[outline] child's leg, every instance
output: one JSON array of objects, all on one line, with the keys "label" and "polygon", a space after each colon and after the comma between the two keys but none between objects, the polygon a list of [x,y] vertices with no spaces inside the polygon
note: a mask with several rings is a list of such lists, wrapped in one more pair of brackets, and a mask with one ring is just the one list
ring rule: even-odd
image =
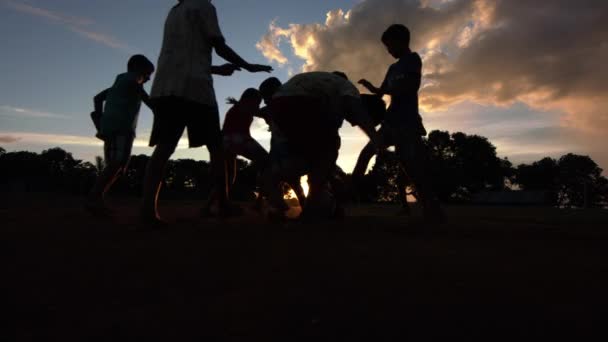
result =
[{"label": "child's leg", "polygon": [[107,161],[106,167],[103,170],[99,175],[89,195],[89,201],[93,201],[102,204],[104,200],[105,195],[118,178],[124,169],[122,164],[114,161]]},{"label": "child's leg", "polygon": [[103,207],[105,194],[109,191],[111,187],[124,171],[127,167],[131,152],[133,142],[133,138],[125,136],[115,136],[117,137],[108,138],[104,145],[104,156],[106,165],[104,169],[98,177],[94,186],[89,195],[89,205],[95,205],[99,207]]},{"label": "child's leg", "polygon": [[288,183],[294,192],[299,202],[300,206],[300,207],[304,208],[306,201],[306,195],[301,184],[301,179],[298,177],[296,177],[292,180],[288,181]]},{"label": "child's leg", "polygon": [[228,178],[226,166],[226,154],[223,145],[221,143],[216,146],[212,145],[208,146],[210,158],[212,178],[214,179],[214,184],[207,202],[203,207],[201,212],[205,215],[209,215],[211,208],[214,204],[217,204],[220,211],[219,215],[233,215],[238,208],[230,206],[228,195],[229,188],[228,183]]},{"label": "child's leg", "polygon": [[269,157],[269,153],[255,140],[251,138],[246,140],[243,144],[243,147],[239,154],[248,159],[251,160],[258,170],[262,170],[268,162]]},{"label": "child's leg", "polygon": [[143,185],[142,215],[145,219],[150,218],[158,220],[159,218],[157,207],[158,199],[165,171],[166,164],[176,148],[177,144],[158,143],[147,165]]},{"label": "child's leg", "polygon": [[407,195],[407,191],[408,179],[406,174],[404,170],[399,170],[396,181],[398,189],[399,197],[400,202],[402,207],[400,214],[406,215],[410,215],[411,211],[410,204],[409,206]]},{"label": "child's leg", "polygon": [[428,175],[427,169],[428,167],[428,155],[423,142],[418,136],[403,134],[400,139],[394,139],[399,142],[396,146],[399,157],[407,174],[411,179],[418,194],[417,198],[423,207],[426,216],[431,219],[440,220],[444,219],[444,215],[438,200],[435,195],[432,186],[432,182]]},{"label": "child's leg", "polygon": [[370,161],[372,157],[376,154],[376,150],[374,145],[369,141],[362,150],[357,160],[356,165],[354,169],[352,174],[354,179],[358,179],[363,176],[368,167]]},{"label": "child's leg", "polygon": [[[352,175],[354,180],[360,179],[365,173],[368,167],[370,161],[373,156],[377,153],[377,148],[370,141],[366,145],[361,152],[357,160],[356,165],[353,171]],[[378,131],[378,135],[382,136],[382,144],[387,148],[393,145],[393,140],[390,134],[390,130],[383,125]]]},{"label": "child's leg", "polygon": [[328,141],[327,148],[321,153],[315,153],[315,160],[311,160],[312,166],[309,175],[309,192],[303,214],[313,216],[318,216],[322,218],[329,218],[333,213],[326,211],[327,207],[326,196],[328,191],[330,191],[330,180],[334,175],[336,171],[336,162],[338,157],[339,145],[339,138],[336,137],[337,141],[335,147],[331,141]]},{"label": "child's leg", "polygon": [[234,185],[236,181],[237,171],[237,166],[236,157],[235,153],[225,152],[225,159],[227,180],[228,188],[229,188],[228,193],[230,193],[230,188]]}]

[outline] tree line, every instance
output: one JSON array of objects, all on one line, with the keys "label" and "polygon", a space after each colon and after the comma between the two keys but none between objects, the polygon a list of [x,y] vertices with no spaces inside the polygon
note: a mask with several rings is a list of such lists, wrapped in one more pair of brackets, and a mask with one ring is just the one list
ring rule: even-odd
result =
[{"label": "tree line", "polygon": [[[507,158],[499,158],[496,153],[496,147],[485,137],[458,132],[432,131],[425,140],[430,156],[430,175],[434,179],[435,189],[442,201],[449,203],[470,203],[479,192],[495,192],[519,190],[545,192],[548,205],[567,207],[605,207],[608,203],[608,179],[602,176],[603,170],[588,156],[567,154],[558,159],[547,157],[533,163],[514,166]],[[60,148],[51,148],[39,154],[30,152],[8,152],[0,146],[0,191],[55,192],[83,195],[92,187],[98,172],[103,169],[103,158],[97,157],[94,163],[75,159],[72,154]],[[164,183],[163,196],[179,198],[204,198],[211,189],[210,166],[208,162],[189,159],[180,159],[169,162]],[[358,200],[371,203],[384,202],[397,202],[400,167],[394,152],[389,151],[377,157],[371,171],[359,183]],[[121,195],[140,195],[144,173],[149,157],[145,155],[137,155],[132,158],[125,176],[120,178],[112,192]],[[249,200],[255,197],[257,170],[246,161],[238,160],[238,177],[231,194],[235,200]],[[339,169],[338,178],[348,180],[349,176]]]}]

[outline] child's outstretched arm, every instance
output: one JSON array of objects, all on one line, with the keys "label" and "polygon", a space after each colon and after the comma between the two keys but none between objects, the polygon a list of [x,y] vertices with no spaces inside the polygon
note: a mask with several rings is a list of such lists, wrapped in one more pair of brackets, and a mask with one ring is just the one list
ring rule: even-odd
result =
[{"label": "child's outstretched arm", "polygon": [[241,67],[238,66],[234,64],[228,63],[227,63],[220,66],[211,66],[211,73],[216,75],[225,76],[230,76],[236,71],[241,71]]},{"label": "child's outstretched arm", "polygon": [[361,79],[358,83],[362,85],[369,91],[373,94],[381,96],[385,95],[387,93],[384,93],[382,89],[374,86],[372,83],[365,79]]},{"label": "child's outstretched arm", "polygon": [[103,104],[105,101],[107,97],[107,95],[110,89],[109,88],[104,90],[95,96],[93,100],[94,100],[94,111],[100,114],[103,110]]},{"label": "child's outstretched arm", "polygon": [[376,131],[372,119],[359,98],[348,96],[344,96],[342,99],[344,107],[347,114],[345,119],[353,125],[359,127],[370,139],[370,140],[377,150],[378,153],[382,153],[383,149],[383,143],[382,138]]},{"label": "child's outstretched arm", "polygon": [[246,61],[239,55],[229,46],[228,46],[223,38],[217,38],[212,40],[212,44],[217,54],[224,59],[229,62],[252,73],[261,72],[270,72],[274,70],[271,66],[255,64],[251,64]]}]

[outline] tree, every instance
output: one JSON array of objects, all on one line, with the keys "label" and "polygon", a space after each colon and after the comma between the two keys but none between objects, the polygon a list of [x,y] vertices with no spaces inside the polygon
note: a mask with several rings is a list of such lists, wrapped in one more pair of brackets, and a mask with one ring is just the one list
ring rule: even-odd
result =
[{"label": "tree", "polygon": [[6,150],[4,148],[0,147],[0,157],[4,155],[5,153],[6,155]]},{"label": "tree", "polygon": [[[358,180],[356,197],[359,201],[366,202],[395,203],[399,202],[399,190],[398,188],[399,178],[402,174],[402,166],[396,153],[387,151],[376,157],[376,161],[369,173],[364,176],[362,180]],[[339,190],[341,197],[346,198],[354,196],[348,193],[345,188]],[[341,176],[341,178],[347,180],[346,174]]]},{"label": "tree", "polygon": [[44,172],[43,176],[46,189],[51,190],[69,189],[72,181],[73,183],[74,169],[81,161],[73,158],[72,154],[60,148],[56,147],[43,151],[40,155],[40,159],[44,165],[44,169],[39,171]]},{"label": "tree", "polygon": [[459,132],[451,134],[446,131],[434,131],[429,134],[426,142],[430,157],[430,168],[429,173],[438,196],[445,201],[467,201],[471,199],[472,195],[478,192],[488,190],[501,190],[505,188],[506,183],[513,175],[512,164],[506,159],[501,159],[497,157],[495,146],[489,142],[487,138],[476,135],[469,135]]},{"label": "tree", "polygon": [[559,190],[559,204],[569,207],[582,207],[586,205],[595,206],[605,203],[607,193],[607,189],[606,185],[608,181],[602,175],[603,171],[590,157],[572,154],[568,154],[561,157],[558,162],[559,172],[558,176]]},{"label": "tree", "polygon": [[602,176],[603,171],[590,157],[572,154],[566,154],[558,160],[547,157],[531,164],[518,166],[515,181],[523,190],[546,191],[550,196],[552,204],[567,207],[605,206],[608,199],[608,179]]},{"label": "tree", "polygon": [[528,191],[546,191],[548,204],[557,205],[558,203],[559,166],[556,160],[548,157],[546,157],[529,165],[523,164],[518,166],[515,179],[516,184],[520,186],[521,189]]}]

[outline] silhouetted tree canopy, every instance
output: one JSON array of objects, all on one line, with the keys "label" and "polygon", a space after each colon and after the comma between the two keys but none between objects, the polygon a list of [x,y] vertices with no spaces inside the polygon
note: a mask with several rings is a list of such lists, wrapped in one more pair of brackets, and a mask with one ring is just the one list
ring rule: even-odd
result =
[{"label": "silhouetted tree canopy", "polygon": [[[518,188],[527,191],[541,191],[547,194],[551,204],[565,207],[608,206],[608,179],[602,176],[602,169],[588,156],[568,154],[558,159],[545,158],[530,164],[523,164],[514,169],[509,160],[497,157],[495,148],[485,137],[442,131],[432,131],[426,140],[430,158],[428,171],[433,180],[436,191],[443,201],[468,202],[477,192],[510,190]],[[86,194],[94,183],[96,176],[104,166],[104,161],[100,156],[92,163],[75,159],[72,154],[60,148],[51,148],[39,154],[30,152],[8,152],[0,147],[0,191],[59,192],[78,194]],[[205,198],[212,187],[211,172],[209,162],[183,159],[169,161],[164,184],[163,196],[183,198]],[[398,182],[401,167],[395,152],[387,152],[377,157],[370,172],[364,177],[358,187],[358,199],[367,202],[395,202],[399,201]],[[113,194],[141,196],[142,183],[149,157],[144,155],[137,155],[132,157],[125,174],[112,189]],[[250,163],[239,159],[237,163],[238,172],[236,182],[231,191],[232,198],[239,200],[252,200],[256,191],[257,170]],[[340,168],[331,186],[342,199],[349,199],[352,195],[347,185],[348,177]]]},{"label": "silhouetted tree canopy", "polygon": [[388,151],[376,157],[376,161],[372,168],[364,178],[361,184],[359,184],[359,190],[360,200],[367,202],[394,203],[398,202],[398,198],[399,194],[397,186],[397,181],[401,168],[399,161],[396,153]]},{"label": "silhouetted tree canopy", "polygon": [[569,207],[598,206],[605,206],[608,202],[608,179],[602,176],[603,171],[590,157],[572,154],[567,154],[558,159],[546,158],[528,165],[524,164],[517,167],[516,183],[524,190],[540,190],[549,192],[552,196],[555,205]]},{"label": "silhouetted tree canopy", "polygon": [[513,175],[512,165],[508,160],[497,157],[495,146],[489,142],[487,138],[476,135],[469,135],[459,132],[451,134],[446,131],[431,131],[426,141],[430,156],[430,173],[434,183],[435,190],[440,198],[445,201],[469,201],[472,195],[481,191],[496,191],[504,189]]},{"label": "silhouetted tree canopy", "polygon": [[[95,164],[74,159],[72,154],[60,148],[53,148],[44,151],[40,154],[29,152],[7,152],[0,153],[0,189],[13,191],[42,192],[50,191],[77,194],[86,194],[93,185],[98,174],[104,167],[105,163],[101,157],[95,157]],[[211,188],[210,167],[208,162],[188,159],[170,161],[167,166],[163,195],[173,197],[206,197]],[[134,155],[131,159],[124,176],[119,179],[111,191],[115,194],[126,195],[141,195],[144,176],[149,157],[145,155]],[[241,200],[249,199],[254,196],[256,176],[255,170],[246,162],[238,159],[237,166],[239,171],[236,184],[232,192],[233,199]]]}]

